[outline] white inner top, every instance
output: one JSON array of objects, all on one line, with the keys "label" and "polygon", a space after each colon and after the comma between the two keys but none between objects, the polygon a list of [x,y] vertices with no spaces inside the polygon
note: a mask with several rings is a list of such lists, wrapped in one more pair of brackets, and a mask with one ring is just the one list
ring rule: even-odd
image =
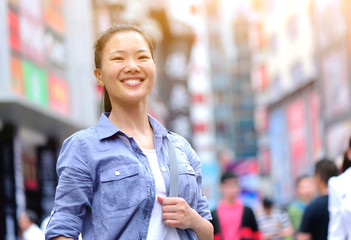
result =
[{"label": "white inner top", "polygon": [[[164,180],[162,176],[155,149],[142,149],[143,153],[147,156],[155,180],[156,194],[155,203],[152,212],[148,231],[147,240],[180,240],[177,232],[176,228],[167,226],[163,223],[162,216],[162,208],[161,204],[157,200],[157,196],[166,197],[166,191],[165,184]],[[163,165],[161,169],[166,169]]]}]

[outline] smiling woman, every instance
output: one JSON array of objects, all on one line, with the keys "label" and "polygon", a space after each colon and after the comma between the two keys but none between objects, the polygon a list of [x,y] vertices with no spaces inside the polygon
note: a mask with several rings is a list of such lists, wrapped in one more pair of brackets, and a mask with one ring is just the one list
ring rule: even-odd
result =
[{"label": "smiling woman", "polygon": [[[153,54],[156,45],[154,40],[140,28],[134,25],[120,24],[111,28],[98,39],[95,45],[95,74],[98,84],[104,88],[105,96],[105,110],[96,126],[77,132],[64,142],[57,164],[59,179],[55,197],[55,205],[46,232],[46,239],[76,239],[81,232],[84,239],[167,239],[171,240],[188,239],[213,239],[213,228],[210,222],[211,216],[206,198],[202,195],[201,188],[202,181],[200,160],[190,145],[183,137],[170,132],[147,113],[147,99],[155,83],[156,69]],[[170,189],[170,167],[167,138],[173,143],[179,171],[178,197],[169,197]]]},{"label": "smiling woman", "polygon": [[[144,39],[148,46],[148,51],[145,52],[151,54],[152,59],[154,59],[153,54],[156,48],[156,42],[152,35],[148,33],[142,29],[134,25],[124,24],[119,24],[121,25],[116,25],[108,30],[96,41],[95,46],[95,56],[94,60],[96,69],[100,69],[102,64],[103,55],[106,43],[115,34],[121,32],[126,32],[139,33],[140,37],[144,38]],[[104,89],[104,110],[109,113],[112,109],[109,95],[105,86]],[[113,54],[119,54],[123,51],[121,50],[116,50],[110,53],[114,58],[113,60],[117,61],[121,61],[124,59],[120,56],[113,56]],[[99,86],[101,84],[98,82]],[[139,50],[142,51],[144,50]]]},{"label": "smiling woman", "polygon": [[[143,36],[136,32],[132,31],[125,31],[111,36],[111,37],[104,47],[101,58],[101,66],[95,69],[94,73],[97,79],[99,85],[104,87],[108,93],[113,107],[119,109],[129,103],[145,104],[148,95],[154,86],[156,71],[155,65],[149,45]],[[115,109],[111,109],[113,113]]]}]

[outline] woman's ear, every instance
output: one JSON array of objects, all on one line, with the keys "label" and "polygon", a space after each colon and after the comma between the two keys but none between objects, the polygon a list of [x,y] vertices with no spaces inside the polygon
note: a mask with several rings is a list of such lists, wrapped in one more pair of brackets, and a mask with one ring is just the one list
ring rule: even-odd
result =
[{"label": "woman's ear", "polygon": [[104,84],[101,78],[101,73],[99,69],[95,69],[94,72],[95,78],[96,76],[97,84],[102,87],[104,86]]}]

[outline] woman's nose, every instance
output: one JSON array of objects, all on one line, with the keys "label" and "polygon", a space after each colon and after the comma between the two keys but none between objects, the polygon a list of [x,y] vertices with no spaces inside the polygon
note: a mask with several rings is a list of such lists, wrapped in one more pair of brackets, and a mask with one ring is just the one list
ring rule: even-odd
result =
[{"label": "woman's nose", "polygon": [[135,60],[131,59],[132,60],[128,60],[126,66],[124,70],[127,72],[139,72],[140,70],[140,68]]}]

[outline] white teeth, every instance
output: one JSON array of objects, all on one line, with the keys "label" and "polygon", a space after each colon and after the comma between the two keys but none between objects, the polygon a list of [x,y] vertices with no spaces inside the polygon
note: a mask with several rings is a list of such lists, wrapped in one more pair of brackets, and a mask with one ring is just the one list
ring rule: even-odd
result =
[{"label": "white teeth", "polygon": [[135,84],[140,82],[140,80],[137,80],[132,79],[124,81],[126,84]]}]

